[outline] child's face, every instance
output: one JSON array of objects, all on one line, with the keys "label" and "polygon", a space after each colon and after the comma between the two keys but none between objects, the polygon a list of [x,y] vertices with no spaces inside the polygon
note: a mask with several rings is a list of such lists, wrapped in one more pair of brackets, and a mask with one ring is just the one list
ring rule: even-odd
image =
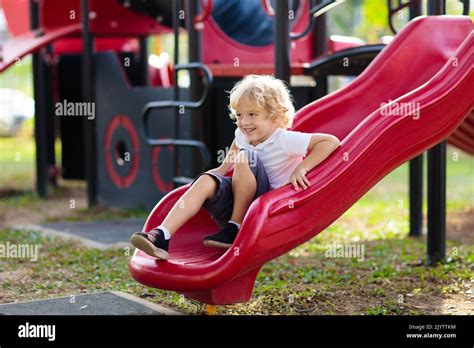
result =
[{"label": "child's face", "polygon": [[237,125],[239,128],[245,135],[250,144],[254,146],[264,141],[278,128],[278,124],[269,118],[268,111],[256,108],[246,103],[242,103],[236,111],[236,115]]}]

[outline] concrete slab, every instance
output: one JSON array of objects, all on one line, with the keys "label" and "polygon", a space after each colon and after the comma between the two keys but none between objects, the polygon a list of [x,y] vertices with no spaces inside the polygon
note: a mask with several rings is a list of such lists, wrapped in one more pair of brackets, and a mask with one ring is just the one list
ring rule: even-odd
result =
[{"label": "concrete slab", "polygon": [[121,220],[74,222],[64,222],[45,224],[32,224],[15,226],[15,228],[24,230],[37,231],[49,235],[59,236],[65,238],[70,238],[81,241],[86,246],[102,249],[113,247],[121,247],[130,246],[129,239],[132,233],[142,229],[145,219],[121,219]]},{"label": "concrete slab", "polygon": [[121,292],[98,292],[100,293],[70,295],[72,296],[42,300],[3,304],[0,304],[0,315],[180,315],[182,314],[169,308],[149,302],[135,296]]}]

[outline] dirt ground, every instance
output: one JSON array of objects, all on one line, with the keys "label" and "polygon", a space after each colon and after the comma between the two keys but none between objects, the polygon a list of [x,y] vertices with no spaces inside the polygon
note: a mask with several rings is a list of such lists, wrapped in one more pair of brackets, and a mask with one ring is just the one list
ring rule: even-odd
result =
[{"label": "dirt ground", "polygon": [[[28,202],[24,204],[20,201],[16,202],[15,197],[19,196],[19,192],[11,191],[5,192],[0,192],[0,228],[11,228],[15,226],[27,224],[35,224],[60,221],[64,219],[79,219],[85,217],[93,220],[94,216],[98,216],[105,213],[113,215],[120,213],[120,209],[105,208],[97,207],[87,210],[87,196],[85,183],[75,183],[56,190],[46,199],[34,198],[28,198]],[[5,203],[5,199],[10,200],[10,203]]]},{"label": "dirt ground", "polygon": [[474,243],[474,208],[469,210],[461,213],[451,214],[447,215],[447,239],[459,242],[461,243],[472,244]]}]

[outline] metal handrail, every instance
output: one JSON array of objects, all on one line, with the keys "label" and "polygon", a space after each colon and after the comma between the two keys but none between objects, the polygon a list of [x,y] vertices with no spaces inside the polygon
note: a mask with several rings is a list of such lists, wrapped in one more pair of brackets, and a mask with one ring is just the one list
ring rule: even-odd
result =
[{"label": "metal handrail", "polygon": [[463,15],[469,15],[470,9],[470,0],[458,0],[463,3]]},{"label": "metal handrail", "polygon": [[158,101],[150,102],[146,104],[142,112],[143,118],[148,118],[148,113],[153,109],[157,108],[178,107],[182,106],[195,109],[201,107],[204,103],[209,93],[209,87],[213,80],[212,74],[208,67],[202,63],[194,62],[195,63],[180,64],[174,66],[175,76],[175,80],[177,80],[177,75],[176,73],[180,70],[201,70],[204,74],[203,84],[204,90],[201,98],[197,101],[175,101],[177,100]]},{"label": "metal handrail", "polygon": [[268,16],[275,16],[275,12],[271,4],[270,0],[261,0],[261,3],[263,8],[265,12]]},{"label": "metal handrail", "polygon": [[[417,4],[417,2],[420,7],[421,5],[421,0],[411,0],[406,3],[403,3],[402,0],[397,0],[398,4],[397,8],[393,6],[393,0],[387,0],[388,5],[389,17],[389,24],[390,28],[395,35],[397,32],[394,25],[393,20],[393,16],[399,12],[401,10],[407,7],[410,7]],[[469,15],[470,9],[470,0],[459,0],[459,2],[461,2],[463,6],[463,10],[462,14],[465,15]]]},{"label": "metal handrail", "polygon": [[295,33],[291,32],[290,37],[291,40],[296,40],[301,38],[307,35],[311,32],[314,27],[316,20],[316,18],[325,13],[331,9],[345,2],[345,0],[328,0],[328,1],[321,3],[310,9],[309,14],[309,18],[308,23],[305,29],[299,33]]},{"label": "metal handrail", "polygon": [[[290,39],[294,40],[299,39],[309,34],[313,28],[317,17],[323,14],[332,8],[341,4],[346,0],[328,0],[310,9],[309,14],[309,18],[308,23],[305,29],[298,33],[290,32]],[[274,16],[275,12],[269,0],[261,0],[262,6],[265,12],[268,16]],[[304,7],[307,5],[304,3]]]},{"label": "metal handrail", "polygon": [[169,138],[167,139],[151,139],[147,141],[149,145],[154,146],[177,146],[194,147],[198,149],[202,157],[203,161],[203,166],[206,168],[210,166],[211,162],[211,157],[206,145],[202,141],[186,139],[179,139]]},{"label": "metal handrail", "polygon": [[390,28],[394,34],[398,33],[393,22],[393,16],[399,12],[401,10],[407,7],[411,7],[415,2],[420,2],[420,0],[411,0],[405,3],[402,2],[402,0],[397,0],[398,4],[398,6],[397,7],[393,7],[393,0],[387,0],[388,2],[389,20],[389,24]]},{"label": "metal handrail", "polygon": [[[142,127],[145,140],[150,146],[185,146],[198,148],[206,168],[210,165],[211,157],[206,145],[201,141],[195,140],[170,138],[168,139],[158,139],[150,137],[148,127],[148,121],[152,111],[156,109],[186,107],[192,109],[197,109],[202,107],[207,99],[210,86],[213,80],[212,74],[208,68],[204,64],[197,62],[192,63],[175,65],[174,69],[176,77],[179,70],[201,70],[203,73],[203,77],[202,81],[204,89],[201,98],[197,101],[183,101],[177,100],[155,101],[147,103],[142,110]],[[174,82],[177,84],[177,77]]]},{"label": "metal handrail", "polygon": [[204,22],[208,19],[211,14],[213,7],[213,0],[207,0],[207,2],[203,6],[203,10],[201,14],[196,15],[193,22],[195,30],[202,30],[204,27]]},{"label": "metal handrail", "polygon": [[[402,0],[397,0],[398,4],[398,7],[393,7],[393,0],[387,0],[388,10],[388,24],[395,35],[397,32],[393,23],[393,16],[401,10],[406,7],[410,7],[416,5],[421,6],[421,0],[411,0],[405,3],[402,3]],[[470,6],[470,0],[459,0],[462,4],[463,8],[461,13],[465,16],[469,16]]]}]

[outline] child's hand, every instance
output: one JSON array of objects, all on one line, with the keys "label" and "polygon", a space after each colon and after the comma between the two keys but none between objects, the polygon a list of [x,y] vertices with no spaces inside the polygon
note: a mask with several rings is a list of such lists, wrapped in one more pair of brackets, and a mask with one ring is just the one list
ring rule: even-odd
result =
[{"label": "child's hand", "polygon": [[298,167],[297,166],[291,175],[288,181],[281,186],[283,186],[289,183],[291,183],[296,191],[298,191],[298,182],[305,191],[310,185],[310,184],[309,180],[305,176],[307,172],[305,169]]}]

